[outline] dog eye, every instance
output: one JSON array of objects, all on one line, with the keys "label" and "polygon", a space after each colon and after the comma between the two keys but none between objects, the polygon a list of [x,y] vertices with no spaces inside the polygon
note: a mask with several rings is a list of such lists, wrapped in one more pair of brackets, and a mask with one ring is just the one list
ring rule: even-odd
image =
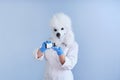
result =
[{"label": "dog eye", "polygon": [[58,29],[54,29],[55,33],[57,30]]},{"label": "dog eye", "polygon": [[64,30],[64,28],[61,28],[61,30]]}]

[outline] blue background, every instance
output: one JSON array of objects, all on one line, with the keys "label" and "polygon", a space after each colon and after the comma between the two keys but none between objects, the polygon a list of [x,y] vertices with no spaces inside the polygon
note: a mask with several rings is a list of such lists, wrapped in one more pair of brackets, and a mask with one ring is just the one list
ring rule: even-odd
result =
[{"label": "blue background", "polygon": [[32,53],[35,48],[40,46],[40,44],[50,36],[50,33],[49,22],[53,14],[59,12],[63,12],[67,14],[71,17],[73,24],[73,28],[77,42],[79,43],[79,59],[77,64],[73,70],[72,70],[74,74],[75,78],[75,80],[120,80],[120,1],[118,0],[96,0],[98,1],[92,0],[75,0],[67,1],[69,0],[64,1],[60,0],[61,1],[53,0],[24,0],[14,1],[16,0],[11,1],[3,0],[5,1],[0,1],[0,80],[42,80],[43,76],[44,62],[36,61],[33,57]]}]

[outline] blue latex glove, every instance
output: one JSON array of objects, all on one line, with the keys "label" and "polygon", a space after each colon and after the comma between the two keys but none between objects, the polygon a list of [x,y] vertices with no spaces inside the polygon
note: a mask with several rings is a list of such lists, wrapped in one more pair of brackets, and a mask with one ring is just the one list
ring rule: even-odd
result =
[{"label": "blue latex glove", "polygon": [[43,41],[41,48],[39,49],[42,53],[46,51],[47,49],[46,44],[53,43],[50,41],[45,41],[44,43]]},{"label": "blue latex glove", "polygon": [[58,47],[56,46],[51,48],[56,51],[58,55],[62,55],[63,53],[63,51],[61,47]]}]

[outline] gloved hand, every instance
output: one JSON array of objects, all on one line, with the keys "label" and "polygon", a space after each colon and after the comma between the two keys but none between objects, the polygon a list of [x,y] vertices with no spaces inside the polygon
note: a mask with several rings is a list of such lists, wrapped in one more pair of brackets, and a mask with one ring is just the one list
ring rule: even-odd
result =
[{"label": "gloved hand", "polygon": [[42,53],[46,51],[47,49],[46,45],[52,43],[51,41],[45,41],[44,43],[43,41],[41,48],[39,49]]},{"label": "gloved hand", "polygon": [[61,47],[58,47],[56,46],[51,48],[56,51],[58,55],[62,55],[63,53],[63,51]]}]

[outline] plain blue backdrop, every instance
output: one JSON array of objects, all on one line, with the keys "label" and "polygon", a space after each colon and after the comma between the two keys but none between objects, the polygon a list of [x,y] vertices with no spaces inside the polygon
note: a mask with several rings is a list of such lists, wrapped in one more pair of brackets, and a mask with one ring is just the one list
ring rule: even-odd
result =
[{"label": "plain blue backdrop", "polygon": [[79,54],[78,58],[79,58],[78,62],[74,69],[72,70],[74,74],[75,80],[120,80],[120,1],[118,0],[96,0],[98,1],[92,0],[70,0],[72,1],[65,0],[67,1],[59,0],[61,1],[53,0],[19,0],[15,1],[3,0],[5,1],[0,1],[0,80],[41,80],[43,79],[44,67],[44,61],[42,62],[35,60],[32,54],[32,53],[34,49],[40,46],[40,44],[50,36],[50,33],[49,22],[53,14],[57,13],[58,12],[63,12],[67,14],[71,17],[73,24],[73,30],[75,34],[76,39],[79,44]]}]

